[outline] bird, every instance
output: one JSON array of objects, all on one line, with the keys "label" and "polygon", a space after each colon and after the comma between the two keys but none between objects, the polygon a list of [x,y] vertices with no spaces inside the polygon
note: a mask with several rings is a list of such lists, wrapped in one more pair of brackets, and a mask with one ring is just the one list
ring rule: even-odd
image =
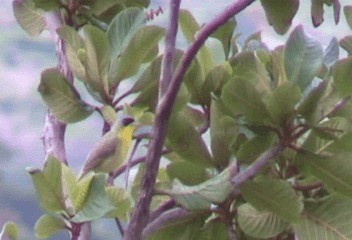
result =
[{"label": "bird", "polygon": [[97,172],[101,172],[108,173],[116,169],[126,158],[133,139],[133,135],[136,127],[134,118],[128,115],[124,115],[121,119],[116,120],[111,127],[111,129],[97,142],[88,155],[85,162],[84,166],[79,175],[78,179],[82,179],[86,174],[92,171]]}]

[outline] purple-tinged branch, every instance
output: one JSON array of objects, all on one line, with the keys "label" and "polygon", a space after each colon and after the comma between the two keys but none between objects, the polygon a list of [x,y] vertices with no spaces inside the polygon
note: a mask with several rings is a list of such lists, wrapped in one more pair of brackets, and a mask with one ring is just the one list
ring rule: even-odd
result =
[{"label": "purple-tinged branch", "polygon": [[[149,209],[153,194],[154,187],[159,167],[161,154],[166,134],[168,120],[170,116],[175,100],[186,71],[197,53],[208,37],[219,27],[224,24],[232,17],[243,10],[256,0],[239,0],[226,8],[222,13],[217,16],[200,30],[196,37],[195,41],[191,44],[182,58],[173,76],[170,73],[171,66],[163,66],[163,71],[159,88],[160,90],[159,96],[161,97],[158,102],[156,113],[155,122],[153,128],[153,135],[149,145],[148,153],[146,161],[146,169],[142,181],[140,194],[130,223],[127,230],[124,240],[141,240],[141,234],[149,219]],[[175,30],[173,27],[177,27],[180,0],[170,0],[170,18],[169,27],[167,30],[167,36],[176,37]],[[166,39],[166,48],[163,61],[163,64],[170,64],[168,52],[175,51],[174,46],[174,40],[167,38]]]}]

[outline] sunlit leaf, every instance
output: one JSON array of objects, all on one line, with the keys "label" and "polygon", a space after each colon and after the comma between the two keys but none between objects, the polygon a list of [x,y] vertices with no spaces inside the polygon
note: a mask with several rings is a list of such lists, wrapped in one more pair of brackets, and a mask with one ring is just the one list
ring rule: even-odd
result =
[{"label": "sunlit leaf", "polygon": [[85,62],[85,68],[87,80],[87,86],[92,93],[99,99],[104,100],[109,96],[110,92],[108,80],[108,73],[110,62],[110,48],[107,36],[105,32],[96,27],[90,25],[86,25],[83,29],[85,38],[84,39],[86,55]]},{"label": "sunlit leaf", "polygon": [[37,195],[40,204],[43,209],[49,212],[59,212],[65,210],[64,197],[63,195],[61,163],[55,158],[51,156],[49,156],[43,170],[35,169],[27,169],[32,179]]},{"label": "sunlit leaf", "polygon": [[211,36],[212,37],[216,38],[220,41],[221,41],[224,51],[226,59],[229,56],[231,44],[231,39],[236,26],[236,22],[232,19],[233,20],[230,20],[226,23],[218,28]]},{"label": "sunlit leaf", "polygon": [[115,207],[113,211],[112,209],[109,213],[107,213],[106,217],[110,217],[113,218],[118,217],[120,220],[125,221],[129,218],[129,213],[132,209],[132,203],[128,192],[125,190],[121,188],[111,186],[106,188],[106,191],[109,198],[111,202]]},{"label": "sunlit leaf", "polygon": [[177,203],[181,205],[187,209],[192,210],[208,209],[211,203],[220,203],[225,200],[228,196],[233,190],[230,178],[231,178],[231,173],[228,168],[221,173],[213,178],[206,181],[198,185],[192,186],[188,186],[184,185],[178,181],[174,180],[172,189],[170,193],[177,202]]},{"label": "sunlit leaf", "polygon": [[34,228],[36,237],[40,239],[46,239],[61,230],[64,230],[66,225],[63,219],[63,218],[54,215],[44,214],[36,221],[35,226]]},{"label": "sunlit leaf", "polygon": [[352,201],[349,199],[343,198],[336,196],[330,196],[323,201],[317,202],[307,202],[305,208],[302,219],[301,221],[293,225],[295,233],[300,240],[310,240],[314,239],[325,240],[344,240],[351,239],[352,237],[351,227],[352,223],[351,213],[352,207]]},{"label": "sunlit leaf", "polygon": [[111,202],[106,192],[105,187],[105,174],[98,174],[94,176],[89,188],[87,198],[82,209],[70,220],[78,223],[92,221],[98,219],[102,217],[109,212],[114,209],[114,207]]},{"label": "sunlit leaf", "polygon": [[42,10],[35,8],[34,2],[31,0],[14,0],[13,3],[14,16],[15,16],[17,21],[22,28],[24,30],[31,36],[37,36],[45,29],[46,25],[44,14]]},{"label": "sunlit leaf", "polygon": [[269,211],[259,211],[249,204],[245,203],[238,208],[238,223],[241,229],[249,236],[264,239],[271,238],[276,236],[282,232],[287,228],[288,228],[289,224],[273,213]]},{"label": "sunlit leaf", "polygon": [[320,69],[322,65],[323,61],[323,53],[322,49],[320,45],[317,41],[307,37],[304,32],[302,26],[300,25],[292,32],[287,42],[285,50],[285,67],[287,75],[288,80],[296,84],[300,87],[302,91],[309,85]]},{"label": "sunlit leaf", "polygon": [[47,69],[42,73],[41,77],[41,81],[38,89],[43,99],[49,108],[56,117],[62,122],[71,123],[80,121],[88,117],[93,112],[92,108],[82,101],[79,95],[75,89],[69,84],[64,76],[56,69]]},{"label": "sunlit leaf", "polygon": [[145,14],[140,8],[132,7],[126,9],[115,16],[111,22],[107,31],[108,37],[112,52],[110,57],[115,58],[122,53],[129,43],[134,35],[140,28],[144,26],[146,21]]},{"label": "sunlit leaf", "polygon": [[137,31],[133,36],[129,42],[126,48],[123,52],[120,57],[112,59],[112,64],[110,68],[109,77],[109,81],[113,88],[118,85],[119,82],[131,76],[136,73],[142,62],[146,59],[144,58],[149,57],[150,53],[158,44],[158,43],[164,34],[164,29],[160,27],[154,26],[145,26]]}]

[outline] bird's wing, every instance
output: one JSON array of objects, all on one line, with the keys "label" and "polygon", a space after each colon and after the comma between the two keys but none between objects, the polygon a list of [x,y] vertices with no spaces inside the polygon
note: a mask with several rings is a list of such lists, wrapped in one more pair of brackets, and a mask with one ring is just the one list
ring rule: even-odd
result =
[{"label": "bird's wing", "polygon": [[[99,141],[93,149],[89,154],[86,161],[85,165],[82,171],[82,175],[97,167],[101,164],[102,164],[102,161],[110,156],[112,156],[115,154],[117,141],[112,139],[114,137],[109,137],[111,138],[106,141]],[[104,151],[102,151],[102,148],[104,148]]]}]

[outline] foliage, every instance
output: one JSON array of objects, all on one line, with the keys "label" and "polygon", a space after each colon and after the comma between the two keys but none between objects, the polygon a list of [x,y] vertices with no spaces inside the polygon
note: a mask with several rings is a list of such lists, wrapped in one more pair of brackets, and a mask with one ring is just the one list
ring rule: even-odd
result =
[{"label": "foliage", "polygon": [[[352,174],[352,132],[351,128],[352,112],[350,76],[352,72],[352,35],[339,40],[333,39],[326,49],[317,41],[306,35],[302,25],[294,27],[284,45],[271,50],[261,41],[260,33],[252,35],[241,45],[237,42],[235,22],[231,19],[214,32],[208,32],[206,37],[215,39],[222,47],[222,53],[216,53],[204,44],[193,55],[193,60],[188,66],[185,60],[204,28],[187,10],[180,10],[179,26],[189,46],[187,50],[175,49],[173,67],[178,71],[182,66],[189,67],[183,78],[174,105],[167,106],[171,113],[161,112],[161,106],[170,94],[157,98],[165,93],[159,92],[158,79],[163,77],[166,59],[158,45],[169,30],[149,24],[144,10],[149,4],[149,0],[99,0],[65,1],[15,0],[13,5],[16,18],[23,29],[32,36],[38,35],[46,28],[45,15],[48,11],[57,11],[67,24],[57,29],[58,36],[63,40],[68,64],[75,78],[74,83],[56,68],[43,70],[38,90],[46,105],[57,119],[67,124],[83,121],[97,110],[101,115],[105,128],[124,112],[138,120],[139,127],[135,133],[130,158],[107,175],[93,172],[78,179],[70,168],[55,156],[48,155],[43,169],[28,169],[37,194],[39,203],[45,212],[35,225],[36,236],[44,240],[59,231],[68,230],[72,237],[79,234],[82,224],[106,217],[129,223],[138,198],[138,188],[143,186],[143,172],[147,164],[141,164],[146,158],[135,158],[135,150],[150,140],[150,127],[162,113],[168,123],[163,151],[163,163],[158,168],[157,180],[148,186],[154,194],[150,209],[151,213],[145,229],[147,239],[236,239],[296,239],[352,239],[351,232]],[[300,1],[260,0],[268,22],[278,34],[285,34],[290,29]],[[311,10],[313,25],[317,27],[323,22],[323,5],[332,6],[336,24],[339,20],[340,7],[339,0],[312,0]],[[118,186],[114,179],[138,163],[139,169],[131,187]],[[94,100],[91,104],[81,97],[76,84],[80,80]],[[0,236],[7,235],[12,239],[17,239],[17,231],[13,224],[6,224]],[[344,6],[343,10],[348,24],[352,27],[352,6]],[[339,58],[340,47],[347,51],[348,57]],[[122,87],[122,82],[128,82],[128,89]],[[274,146],[283,146],[273,153]]]}]

